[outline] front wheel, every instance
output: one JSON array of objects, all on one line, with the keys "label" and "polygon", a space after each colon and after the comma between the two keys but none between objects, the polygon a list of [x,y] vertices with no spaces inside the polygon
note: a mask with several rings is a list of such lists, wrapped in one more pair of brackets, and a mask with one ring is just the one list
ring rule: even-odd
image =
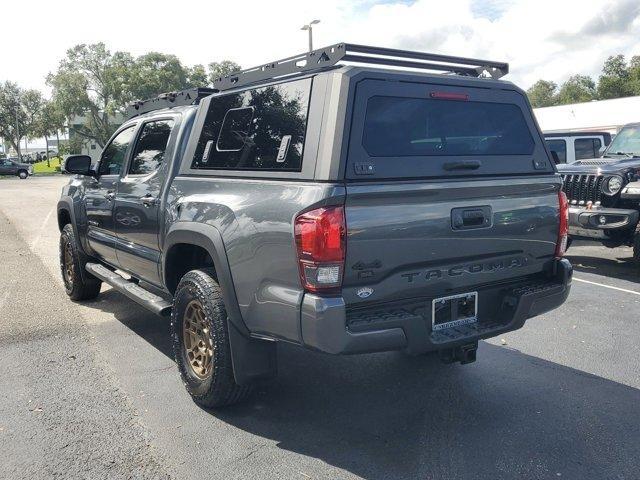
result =
[{"label": "front wheel", "polygon": [[22,170],[18,172],[18,175],[20,179],[24,179],[23,180],[28,178],[28,172],[23,170]]},{"label": "front wheel", "polygon": [[236,385],[233,370],[227,322],[227,314],[219,286],[215,279],[214,270],[206,269],[189,271],[181,280],[175,292],[171,320],[172,341],[175,359],[187,390],[197,404],[210,408],[220,407],[238,403],[250,395],[252,387]]},{"label": "front wheel", "polygon": [[72,225],[67,223],[61,232],[59,249],[60,259],[60,266],[66,293],[73,300],[85,300],[92,299],[98,296],[101,288],[101,281],[90,277],[88,273],[83,276],[80,271],[85,267],[85,262],[82,254],[79,250]]}]

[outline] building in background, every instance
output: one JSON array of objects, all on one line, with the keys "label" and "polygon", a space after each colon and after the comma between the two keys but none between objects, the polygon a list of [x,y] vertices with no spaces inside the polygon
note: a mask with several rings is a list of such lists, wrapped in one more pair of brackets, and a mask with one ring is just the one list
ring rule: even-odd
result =
[{"label": "building in background", "polygon": [[534,109],[535,116],[543,132],[547,133],[564,132],[579,132],[602,131],[616,134],[622,126],[629,123],[640,122],[640,96],[629,97],[557,106]]},{"label": "building in background", "polygon": [[[76,130],[81,128],[86,123],[86,117],[82,116],[76,116],[71,121],[68,129],[69,135],[69,145],[80,144],[81,148],[77,153],[90,156],[94,162],[98,160],[102,151],[102,147],[95,141],[78,135]],[[120,115],[116,115],[111,119],[114,131],[124,120],[124,116]]]}]

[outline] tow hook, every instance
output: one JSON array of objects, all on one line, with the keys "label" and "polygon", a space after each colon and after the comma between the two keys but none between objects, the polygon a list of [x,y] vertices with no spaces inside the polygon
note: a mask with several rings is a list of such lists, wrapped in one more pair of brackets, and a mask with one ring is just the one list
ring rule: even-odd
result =
[{"label": "tow hook", "polygon": [[441,361],[446,364],[458,362],[463,365],[475,362],[478,343],[474,342],[475,343],[466,344],[461,346],[439,351],[439,356]]}]

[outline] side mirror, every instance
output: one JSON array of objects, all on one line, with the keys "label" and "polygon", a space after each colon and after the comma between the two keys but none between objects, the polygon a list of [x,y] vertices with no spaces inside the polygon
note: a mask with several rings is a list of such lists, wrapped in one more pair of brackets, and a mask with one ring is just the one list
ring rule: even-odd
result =
[{"label": "side mirror", "polygon": [[559,157],[556,151],[550,149],[551,155],[555,164],[557,165],[561,162],[560,161]]},{"label": "side mirror", "polygon": [[95,174],[91,169],[91,157],[87,155],[70,155],[66,160],[64,164],[64,170],[69,173],[83,175],[88,176],[92,176]]}]

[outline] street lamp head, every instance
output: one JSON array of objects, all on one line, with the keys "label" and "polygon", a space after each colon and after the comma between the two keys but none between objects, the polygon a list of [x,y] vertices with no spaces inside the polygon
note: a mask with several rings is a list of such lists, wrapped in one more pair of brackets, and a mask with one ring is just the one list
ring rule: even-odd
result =
[{"label": "street lamp head", "polygon": [[309,30],[310,26],[308,25],[303,25],[305,26],[301,27],[301,30]]},{"label": "street lamp head", "polygon": [[314,20],[309,24],[311,25],[320,23],[320,20],[316,20],[318,19]]}]

